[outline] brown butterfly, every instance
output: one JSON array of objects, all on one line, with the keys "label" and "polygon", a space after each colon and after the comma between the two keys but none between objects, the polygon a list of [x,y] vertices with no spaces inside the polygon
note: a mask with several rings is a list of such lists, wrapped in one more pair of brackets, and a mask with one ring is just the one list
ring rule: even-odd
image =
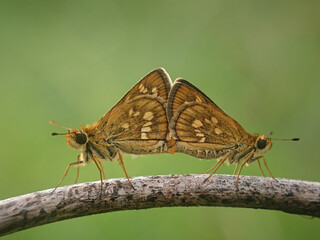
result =
[{"label": "brown butterfly", "polygon": [[[169,94],[167,113],[169,120],[169,128],[171,136],[176,140],[176,152],[180,152],[203,159],[218,159],[217,163],[205,173],[213,171],[205,181],[213,175],[224,162],[231,164],[235,162],[236,166],[234,173],[235,174],[241,162],[241,165],[236,178],[236,185],[238,185],[238,179],[241,171],[244,165],[257,161],[261,171],[264,176],[259,159],[263,158],[265,166],[272,177],[274,179],[268,167],[264,156],[262,155],[270,150],[272,146],[271,138],[261,135],[247,133],[238,123],[219,108],[216,104],[197,88],[187,81],[182,79],[177,79],[174,83]],[[297,138],[291,139],[277,139],[280,140],[300,140]]]},{"label": "brown butterfly", "polygon": [[[135,154],[147,154],[167,152],[168,148],[166,141],[168,130],[168,122],[166,112],[166,107],[169,93],[172,84],[169,75],[162,67],[151,72],[143,78],[110,110],[96,123],[92,125],[82,126],[80,130],[76,129],[68,129],[68,132],[62,134],[54,133],[51,135],[65,135],[68,146],[82,152],[78,156],[77,161],[69,164],[62,178],[55,189],[60,185],[72,165],[78,167],[77,172],[76,183],[79,175],[79,167],[85,165],[90,161],[95,163],[100,173],[101,187],[102,191],[102,182],[105,178],[105,174],[101,162],[108,160],[117,160],[122,168],[131,187],[133,187],[128,175],[125,169],[122,157],[122,153]],[[58,125],[52,121],[51,124]]]}]

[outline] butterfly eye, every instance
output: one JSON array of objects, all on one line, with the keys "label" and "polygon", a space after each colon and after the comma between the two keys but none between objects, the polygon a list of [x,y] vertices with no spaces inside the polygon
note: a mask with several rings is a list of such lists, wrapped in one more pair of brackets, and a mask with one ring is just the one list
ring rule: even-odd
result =
[{"label": "butterfly eye", "polygon": [[257,142],[257,148],[260,149],[260,150],[265,148],[267,144],[267,140],[265,139],[263,139],[259,138]]},{"label": "butterfly eye", "polygon": [[87,138],[85,134],[83,133],[76,133],[75,137],[75,141],[79,144],[85,144],[87,140]]}]

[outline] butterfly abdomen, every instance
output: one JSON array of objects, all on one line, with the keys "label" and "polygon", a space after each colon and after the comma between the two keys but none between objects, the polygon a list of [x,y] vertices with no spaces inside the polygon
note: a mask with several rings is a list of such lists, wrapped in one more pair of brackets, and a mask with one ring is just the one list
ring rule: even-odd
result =
[{"label": "butterfly abdomen", "polygon": [[191,156],[192,156],[203,159],[215,159],[220,157],[227,153],[229,151],[222,149],[202,149],[194,147],[190,147],[190,145],[184,142],[179,142],[178,140],[177,145],[176,153],[177,152],[179,152],[187,154]]},{"label": "butterfly abdomen", "polygon": [[[165,141],[160,140],[160,141],[156,139],[157,140],[149,140],[148,142],[144,141],[135,141],[131,143],[128,141],[118,144],[116,142],[115,146],[121,150],[121,152],[129,154],[148,154],[163,153],[168,152],[168,147]],[[144,146],[148,146],[147,148]]]}]

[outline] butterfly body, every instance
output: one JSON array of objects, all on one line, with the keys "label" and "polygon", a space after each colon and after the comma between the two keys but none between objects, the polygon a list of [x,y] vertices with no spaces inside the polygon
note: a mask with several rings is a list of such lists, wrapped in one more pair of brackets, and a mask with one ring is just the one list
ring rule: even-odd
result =
[{"label": "butterfly body", "polygon": [[[247,133],[234,119],[229,116],[201,91],[186,80],[178,79],[172,84],[169,76],[164,69],[160,68],[151,72],[143,78],[112,108],[97,122],[92,125],[82,126],[80,130],[76,129],[70,129],[65,133],[68,146],[81,152],[78,156],[77,162],[70,163],[57,187],[59,186],[69,170],[70,166],[78,167],[76,182],[79,174],[79,166],[83,166],[90,161],[94,162],[99,170],[102,190],[102,181],[105,177],[101,162],[108,160],[117,160],[127,177],[129,184],[133,187],[124,166],[122,156],[124,154],[148,154],[181,152],[201,159],[218,159],[217,163],[206,172],[213,171],[207,179],[212,176],[223,163],[236,164],[235,172],[240,164],[240,169],[237,174],[236,185],[243,166],[257,161],[262,174],[264,175],[258,159],[263,158],[265,166],[273,178],[263,155],[272,148],[271,138],[261,135]],[[297,142],[298,138],[289,139]],[[61,135],[54,132],[52,135]],[[52,122],[53,126],[57,124]]]},{"label": "butterfly body", "polygon": [[105,175],[101,163],[102,161],[111,160],[118,160],[120,165],[125,173],[129,183],[132,186],[123,164],[122,153],[131,154],[148,154],[168,152],[169,149],[166,143],[168,132],[168,121],[166,113],[166,109],[169,92],[171,88],[171,81],[169,76],[164,69],[160,68],[151,72],[143,78],[112,108],[95,124],[81,127],[81,130],[75,129],[71,129],[65,134],[68,146],[81,152],[78,157],[78,161],[70,164],[66,170],[65,174],[59,183],[58,186],[66,175],[70,166],[74,165],[78,167],[86,164],[87,162],[92,161],[96,164],[100,172],[101,182]]},{"label": "butterfly body", "polygon": [[[203,144],[200,148],[196,142],[183,142],[185,141],[177,138],[176,147],[176,152],[184,153],[198,158],[205,159],[219,159],[228,154],[229,154],[225,161],[228,164],[238,163],[242,160],[246,158],[253,150],[254,152],[251,158],[247,161],[247,165],[254,161],[259,155],[264,154],[257,148],[255,144],[259,137],[258,135],[250,135],[250,141],[246,141],[246,143],[242,142],[236,142],[232,145],[228,144],[229,145],[215,144]],[[272,144],[271,140],[269,144]]]},{"label": "butterfly body", "polygon": [[[238,166],[242,162],[241,168],[245,164],[249,164],[261,158],[263,154],[270,150],[272,146],[272,141],[263,135],[249,134],[233,119],[218,107],[214,102],[198,89],[186,80],[181,79],[177,79],[173,85],[169,95],[167,113],[169,120],[169,127],[171,136],[176,140],[176,152],[180,152],[203,159],[217,159],[219,163],[209,170],[210,171],[217,167],[213,173],[225,162],[229,164],[235,163]],[[239,176],[241,169],[237,175]]]}]

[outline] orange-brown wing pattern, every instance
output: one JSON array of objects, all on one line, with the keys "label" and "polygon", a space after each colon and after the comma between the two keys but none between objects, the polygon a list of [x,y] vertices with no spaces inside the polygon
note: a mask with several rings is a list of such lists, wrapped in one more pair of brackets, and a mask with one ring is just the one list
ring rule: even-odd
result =
[{"label": "orange-brown wing pattern", "polygon": [[169,128],[172,136],[179,141],[187,143],[200,149],[226,149],[234,147],[239,142],[249,138],[249,136],[239,124],[225,113],[204,94],[190,83],[182,79],[178,79],[174,84],[169,95],[168,108],[168,114],[170,122]]},{"label": "orange-brown wing pattern", "polygon": [[178,108],[184,104],[196,102],[200,103],[211,104],[221,111],[222,111],[219,107],[215,105],[209,97],[208,97],[197,88],[187,81],[183,79],[176,79],[173,85],[169,94],[168,107],[167,109],[168,115],[169,120],[177,110]]},{"label": "orange-brown wing pattern", "polygon": [[122,105],[136,97],[146,95],[162,98],[164,102],[167,102],[170,89],[172,84],[169,76],[163,68],[159,68],[154,70],[141,79],[138,83],[131,88],[115,106],[111,109],[98,121],[97,130],[99,133],[103,130],[107,123],[109,118],[112,111]]},{"label": "orange-brown wing pattern", "polygon": [[164,145],[168,131],[168,122],[165,107],[165,103],[161,98],[145,95],[147,96],[140,96],[133,99],[120,106],[112,111],[111,115],[102,135],[112,144],[113,144],[123,151],[129,153],[137,154],[142,153],[148,153],[161,152],[158,150],[164,150],[163,148],[156,150],[156,148],[160,146],[164,147]]}]

